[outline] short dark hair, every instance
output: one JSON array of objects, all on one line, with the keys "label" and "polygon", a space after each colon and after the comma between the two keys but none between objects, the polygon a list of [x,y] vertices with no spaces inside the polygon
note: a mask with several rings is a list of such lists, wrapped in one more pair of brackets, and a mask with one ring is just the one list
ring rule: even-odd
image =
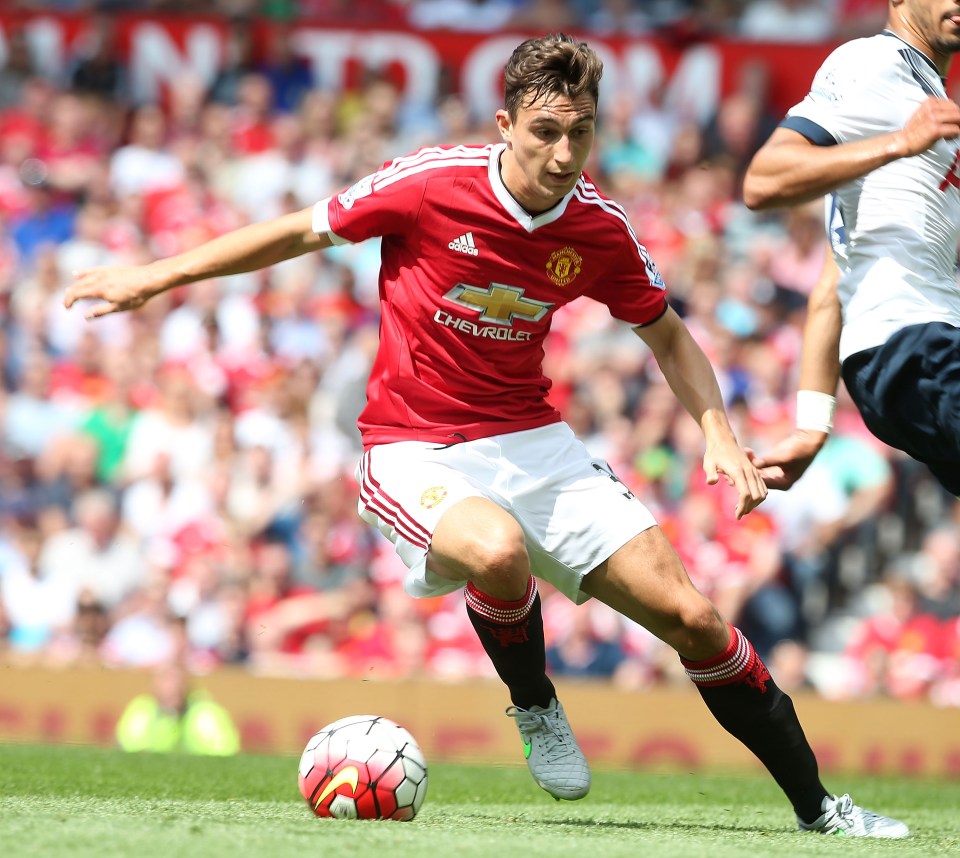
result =
[{"label": "short dark hair", "polygon": [[595,104],[599,99],[599,85],[603,70],[603,64],[597,53],[586,44],[562,32],[543,37],[528,39],[515,49],[505,67],[505,84],[504,105],[511,118],[515,119],[520,108],[533,103],[545,97],[561,95],[573,100],[585,94],[591,95]]}]

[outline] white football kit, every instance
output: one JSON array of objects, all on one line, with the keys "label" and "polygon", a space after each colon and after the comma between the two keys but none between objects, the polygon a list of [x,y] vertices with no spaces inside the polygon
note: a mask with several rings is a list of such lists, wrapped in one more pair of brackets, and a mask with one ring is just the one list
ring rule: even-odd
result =
[{"label": "white football kit", "polygon": [[426,563],[432,534],[442,515],[458,501],[470,497],[486,497],[511,513],[523,529],[534,576],[544,579],[579,605],[588,597],[580,591],[582,578],[638,534],[656,524],[653,514],[615,477],[606,462],[592,458],[565,422],[539,428],[442,446],[427,442],[411,441],[377,445],[366,452],[356,470],[360,489],[359,511],[362,518],[390,539],[408,569],[403,586],[408,594],[417,598],[437,596],[462,588],[466,582],[441,578],[428,569]]},{"label": "white football kit", "polygon": [[[956,259],[960,220],[960,141],[940,140],[921,155],[898,159],[837,189],[827,200],[827,221],[834,256],[843,273],[838,288],[844,315],[839,358],[881,345],[896,331],[916,323],[943,322],[960,327],[960,294],[957,287]],[[790,110],[781,125],[801,133],[817,145],[842,144],[900,130],[922,102],[931,96],[946,98],[944,83],[930,59],[888,30],[876,36],[854,40],[837,48],[821,66],[805,99]]]}]

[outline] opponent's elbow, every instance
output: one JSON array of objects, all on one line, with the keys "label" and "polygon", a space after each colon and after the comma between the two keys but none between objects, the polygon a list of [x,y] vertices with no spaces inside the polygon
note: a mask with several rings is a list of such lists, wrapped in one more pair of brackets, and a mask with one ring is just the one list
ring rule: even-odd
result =
[{"label": "opponent's elbow", "polygon": [[748,209],[758,211],[773,208],[782,203],[779,197],[779,188],[776,183],[748,169],[743,182],[743,200]]}]

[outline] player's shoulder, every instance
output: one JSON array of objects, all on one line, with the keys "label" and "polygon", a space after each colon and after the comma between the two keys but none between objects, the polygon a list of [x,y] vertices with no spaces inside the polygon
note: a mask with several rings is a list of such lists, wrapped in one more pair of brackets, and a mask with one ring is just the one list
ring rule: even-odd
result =
[{"label": "player's shoulder", "polygon": [[374,187],[381,187],[400,181],[412,179],[416,181],[448,175],[455,176],[469,171],[487,170],[494,147],[492,144],[475,145],[461,144],[426,146],[405,155],[399,156],[384,164],[374,176]]},{"label": "player's shoulder", "polygon": [[863,110],[865,99],[871,110],[880,111],[905,80],[911,81],[916,74],[912,71],[915,62],[910,45],[886,30],[883,34],[851,40],[840,45],[831,52],[820,67],[812,84],[811,93],[826,103],[856,105],[858,110]]},{"label": "player's shoulder", "polygon": [[906,43],[890,32],[884,32],[876,35],[858,38],[842,43],[831,52],[823,63],[823,68],[847,68],[853,71],[862,71],[867,68],[874,72],[880,71],[892,64],[896,64],[904,49],[909,49]]},{"label": "player's shoulder", "polygon": [[618,236],[618,240],[627,248],[633,248],[645,262],[651,275],[651,282],[662,286],[662,279],[657,271],[631,223],[627,210],[619,203],[601,191],[587,174],[583,173],[575,186],[571,203],[567,208],[567,213],[578,219],[589,219],[589,222],[578,223],[578,229],[603,231],[606,237]]},{"label": "player's shoulder", "polygon": [[604,193],[595,183],[585,171],[577,182],[573,194],[573,200],[578,208],[587,215],[602,219],[613,219],[627,224],[627,213],[621,204]]}]

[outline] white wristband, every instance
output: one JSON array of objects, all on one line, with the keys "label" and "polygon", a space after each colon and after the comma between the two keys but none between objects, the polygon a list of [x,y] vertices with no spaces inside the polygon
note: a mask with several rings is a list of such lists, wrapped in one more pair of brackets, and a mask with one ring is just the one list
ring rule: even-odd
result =
[{"label": "white wristband", "polygon": [[836,404],[836,397],[818,391],[808,390],[799,390],[797,394],[796,407],[796,429],[812,430],[829,434],[833,427],[833,421]]}]

